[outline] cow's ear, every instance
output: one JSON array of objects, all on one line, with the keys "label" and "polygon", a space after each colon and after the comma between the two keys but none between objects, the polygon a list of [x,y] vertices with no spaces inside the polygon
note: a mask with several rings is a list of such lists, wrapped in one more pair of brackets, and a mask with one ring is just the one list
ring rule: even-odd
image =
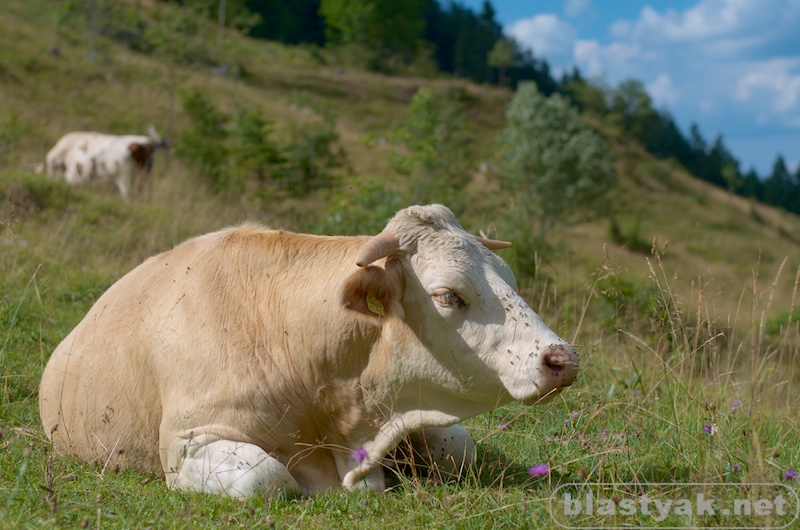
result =
[{"label": "cow's ear", "polygon": [[341,295],[341,304],[345,308],[376,319],[389,316],[393,302],[397,300],[399,288],[388,273],[383,268],[376,266],[368,266],[355,270],[345,281]]}]

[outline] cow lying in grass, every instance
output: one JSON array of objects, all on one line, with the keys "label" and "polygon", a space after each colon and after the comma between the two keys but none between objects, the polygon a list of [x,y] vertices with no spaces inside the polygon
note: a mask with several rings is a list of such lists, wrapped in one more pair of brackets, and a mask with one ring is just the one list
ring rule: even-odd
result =
[{"label": "cow lying in grass", "polygon": [[113,182],[126,202],[130,201],[134,195],[139,197],[152,193],[151,173],[154,154],[157,148],[165,144],[153,129],[150,136],[132,135],[112,135],[95,132],[71,132],[62,137],[47,154],[44,166],[40,169],[50,176],[61,178],[74,185],[96,185]]},{"label": "cow lying in grass", "polygon": [[53,353],[45,369],[40,387],[40,410],[45,430],[57,450],[100,465],[162,474],[172,488],[242,496],[285,491],[315,492],[339,485],[384,490],[383,458],[406,437],[441,474],[455,476],[472,463],[473,441],[457,422],[515,400],[533,406],[574,382],[579,362],[571,346],[551,331],[515,291],[515,278],[508,265],[491,251],[508,245],[467,234],[447,207],[432,205],[410,207],[397,213],[382,233],[372,237],[335,237],[298,234],[246,225],[200,236],[145,261],[111,287]]}]

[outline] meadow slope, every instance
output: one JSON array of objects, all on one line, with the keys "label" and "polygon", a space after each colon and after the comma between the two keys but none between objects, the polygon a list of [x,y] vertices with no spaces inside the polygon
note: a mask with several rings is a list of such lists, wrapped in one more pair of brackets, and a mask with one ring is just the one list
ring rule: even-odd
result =
[{"label": "meadow slope", "polygon": [[[89,60],[90,37],[77,29],[58,27],[53,1],[7,2],[0,23],[0,405],[0,528],[35,527],[184,528],[251,527],[528,528],[555,526],[547,502],[562,484],[614,482],[613,496],[675,498],[669,487],[623,486],[627,483],[772,483],[786,486],[713,491],[726,500],[797,492],[790,470],[800,468],[798,342],[797,286],[800,273],[800,218],[709,187],[669,161],[657,161],[602,122],[591,120],[611,145],[620,182],[612,197],[613,214],[627,243],[612,238],[608,218],[552,232],[534,277],[519,277],[522,293],[551,327],[575,344],[581,355],[581,376],[573,387],[549,404],[529,409],[513,405],[464,422],[479,445],[478,470],[460,484],[438,485],[403,476],[389,493],[341,492],[304,499],[236,501],[168,491],[159,478],[86,465],[52,454],[38,420],[38,379],[51,351],[112,283],[145,258],[196,234],[249,220],[294,230],[319,231],[319,216],[334,195],[352,209],[360,205],[359,184],[366,179],[395,179],[386,153],[391,130],[420,86],[448,87],[461,93],[476,140],[468,205],[462,220],[467,229],[491,231],[512,199],[500,193],[493,174],[478,169],[482,161],[493,161],[495,135],[502,129],[510,91],[455,80],[391,77],[344,68],[328,53],[253,41],[229,32],[224,46],[216,47],[213,26],[206,27],[208,64],[183,68],[100,35],[95,59]],[[247,193],[235,197],[211,193],[177,150],[157,158],[155,194],[151,203],[124,204],[113,190],[76,189],[34,173],[33,168],[62,133],[82,129],[139,134],[151,122],[175,139],[189,126],[180,104],[181,95],[198,89],[227,113],[242,107],[256,109],[273,122],[277,139],[290,136],[294,124],[314,118],[320,107],[332,112],[349,167],[335,187],[301,197]],[[753,518],[673,514],[660,523],[640,511],[616,523],[685,526],[756,524]],[[144,20],[156,10],[155,2],[137,2]],[[608,526],[610,519],[586,518],[581,524]],[[547,463],[550,471],[533,477],[530,468]],[[757,525],[789,521],[773,513]],[[223,63],[238,67],[216,76],[213,68]],[[513,248],[501,254],[514,266]]]}]

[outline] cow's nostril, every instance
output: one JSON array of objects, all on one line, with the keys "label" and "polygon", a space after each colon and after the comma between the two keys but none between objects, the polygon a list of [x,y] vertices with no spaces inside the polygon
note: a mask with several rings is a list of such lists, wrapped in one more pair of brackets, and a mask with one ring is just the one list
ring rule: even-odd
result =
[{"label": "cow's nostril", "polygon": [[558,346],[554,346],[547,352],[543,355],[543,364],[548,368],[552,370],[557,371],[567,368],[577,368],[578,364],[577,360],[577,356],[572,349],[567,346],[560,345]]}]

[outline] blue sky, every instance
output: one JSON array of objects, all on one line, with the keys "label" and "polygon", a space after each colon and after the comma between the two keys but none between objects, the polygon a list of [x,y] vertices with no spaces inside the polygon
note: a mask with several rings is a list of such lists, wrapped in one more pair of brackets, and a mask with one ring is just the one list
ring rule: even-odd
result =
[{"label": "blue sky", "polygon": [[[800,0],[491,0],[497,18],[507,33],[548,61],[556,74],[577,64],[584,76],[600,81],[607,87],[614,87],[622,80],[633,78],[643,82],[657,107],[669,110],[686,135],[691,122],[697,123],[709,143],[719,134],[745,170],[752,166],[763,176],[769,173],[777,155],[782,154],[793,171],[800,165]],[[484,0],[458,0],[478,12]]]}]

